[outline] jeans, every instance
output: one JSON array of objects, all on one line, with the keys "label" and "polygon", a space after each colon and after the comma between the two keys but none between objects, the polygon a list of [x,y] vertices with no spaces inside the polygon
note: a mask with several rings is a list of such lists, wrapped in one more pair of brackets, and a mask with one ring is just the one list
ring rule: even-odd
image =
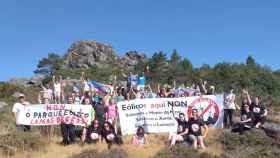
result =
[{"label": "jeans", "polygon": [[[233,119],[234,111],[236,110],[232,109],[224,109],[224,126],[225,128],[229,128],[233,126],[234,122],[233,124]],[[229,125],[228,122],[228,118],[229,120]]]},{"label": "jeans", "polygon": [[71,144],[75,142],[75,136],[74,125],[70,124],[61,124],[61,130],[63,138],[63,142],[61,142],[65,145]]},{"label": "jeans", "polygon": [[16,125],[17,130],[20,131],[28,132],[31,131],[31,126],[29,125]]}]

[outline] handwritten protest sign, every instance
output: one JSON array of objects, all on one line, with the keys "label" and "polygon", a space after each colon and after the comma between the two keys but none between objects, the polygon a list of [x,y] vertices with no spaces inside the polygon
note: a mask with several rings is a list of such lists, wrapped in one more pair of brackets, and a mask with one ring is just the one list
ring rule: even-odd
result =
[{"label": "handwritten protest sign", "polygon": [[85,126],[85,124],[90,124],[94,117],[93,112],[94,114],[94,112],[91,105],[83,105],[61,104],[39,104],[37,105],[30,105],[25,107],[24,111],[21,111],[19,115],[19,124],[28,125],[39,126],[54,125],[58,125],[62,123],[78,125]]},{"label": "handwritten protest sign", "polygon": [[173,116],[173,112],[176,117],[180,113],[185,113],[186,117],[190,117],[192,109],[197,109],[199,112],[201,118],[204,122],[209,124],[213,124],[213,126],[218,128],[222,127],[223,115],[223,105],[222,96],[208,95],[210,96],[203,96],[180,98],[163,98],[143,99],[139,99],[128,101],[119,102],[118,107],[121,127],[123,135],[130,134],[135,134],[138,126],[143,126],[147,132],[151,133],[155,133],[176,132],[177,128],[177,123]]}]

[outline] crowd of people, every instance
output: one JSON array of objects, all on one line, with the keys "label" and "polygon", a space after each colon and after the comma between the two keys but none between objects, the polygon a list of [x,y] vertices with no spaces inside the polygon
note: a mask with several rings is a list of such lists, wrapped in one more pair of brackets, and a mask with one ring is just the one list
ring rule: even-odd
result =
[{"label": "crowd of people", "polygon": [[[208,85],[207,81],[200,80],[200,82],[189,87],[183,85],[177,86],[175,80],[172,86],[166,85],[157,85],[156,92],[152,90],[151,86],[145,83],[146,78],[144,72],[139,75],[128,74],[127,86],[117,86],[113,82],[106,85],[102,85],[98,82],[92,81],[82,71],[80,82],[71,85],[61,76],[57,77],[53,75],[52,83],[42,84],[41,87],[42,89],[38,96],[38,103],[43,104],[55,103],[58,104],[92,105],[95,118],[90,125],[84,127],[61,123],[61,130],[63,139],[62,144],[67,145],[75,143],[78,136],[82,142],[90,144],[105,140],[110,148],[114,143],[119,145],[123,143],[120,128],[118,115],[117,102],[134,99],[153,98],[165,98],[184,97],[206,95],[216,95],[215,86]],[[227,88],[223,95],[224,101],[224,128],[231,128],[233,132],[237,132],[242,133],[253,128],[260,128],[265,121],[267,110],[261,103],[261,98],[256,96],[253,102],[247,90],[242,90],[242,105],[238,106],[236,102],[236,96],[233,88]],[[184,113],[180,113],[178,117],[174,116],[178,124],[177,133],[169,133],[169,145],[172,146],[182,142],[190,143],[195,148],[202,147],[200,148],[205,149],[204,140],[207,134],[209,124],[208,124],[200,118],[197,110],[193,108],[191,118],[187,118]],[[12,110],[16,119],[16,125],[19,130],[30,131],[30,126],[17,124],[18,114],[25,106],[30,104],[25,99],[25,97],[22,93],[19,97],[19,102],[15,103]],[[141,125],[132,138],[131,143],[137,145],[147,144],[149,142],[147,133]],[[233,122],[234,112],[240,109],[240,122],[236,123]]]}]

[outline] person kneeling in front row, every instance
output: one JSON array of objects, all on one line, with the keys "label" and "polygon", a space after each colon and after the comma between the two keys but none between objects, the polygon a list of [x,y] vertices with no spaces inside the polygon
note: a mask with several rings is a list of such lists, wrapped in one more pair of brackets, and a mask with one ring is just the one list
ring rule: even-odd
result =
[{"label": "person kneeling in front row", "polygon": [[[188,122],[188,126],[187,130],[189,135],[190,142],[191,141],[194,148],[197,149],[198,143],[202,149],[205,149],[204,140],[208,131],[208,129],[207,125],[205,125],[201,119],[199,119],[198,111],[197,109],[193,109],[192,112],[192,116],[189,120]],[[202,127],[205,130],[203,136],[202,133]]]},{"label": "person kneeling in front row", "polygon": [[131,143],[134,145],[143,145],[148,143],[148,137],[146,133],[145,132],[144,128],[141,126],[137,128],[136,136],[135,134],[133,137]]},{"label": "person kneeling in front row", "polygon": [[84,128],[82,136],[82,141],[89,144],[93,143],[97,143],[100,139],[101,141],[101,125],[100,127],[99,122],[98,120],[94,120],[91,125],[87,128]]},{"label": "person kneeling in front row", "polygon": [[114,128],[111,123],[107,122],[105,122],[103,126],[102,134],[102,138],[105,139],[105,140],[107,144],[109,149],[110,149],[113,144],[121,145],[122,144],[122,140],[120,136],[117,135]]}]

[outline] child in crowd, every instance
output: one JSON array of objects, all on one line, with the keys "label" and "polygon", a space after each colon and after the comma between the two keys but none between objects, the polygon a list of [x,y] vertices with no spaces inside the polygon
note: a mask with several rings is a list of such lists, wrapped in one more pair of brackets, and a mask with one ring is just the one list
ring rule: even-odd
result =
[{"label": "child in crowd", "polygon": [[148,144],[148,137],[146,133],[145,132],[144,128],[141,126],[137,128],[137,130],[136,135],[134,135],[131,142],[133,143],[131,144],[137,145],[141,145]]}]

